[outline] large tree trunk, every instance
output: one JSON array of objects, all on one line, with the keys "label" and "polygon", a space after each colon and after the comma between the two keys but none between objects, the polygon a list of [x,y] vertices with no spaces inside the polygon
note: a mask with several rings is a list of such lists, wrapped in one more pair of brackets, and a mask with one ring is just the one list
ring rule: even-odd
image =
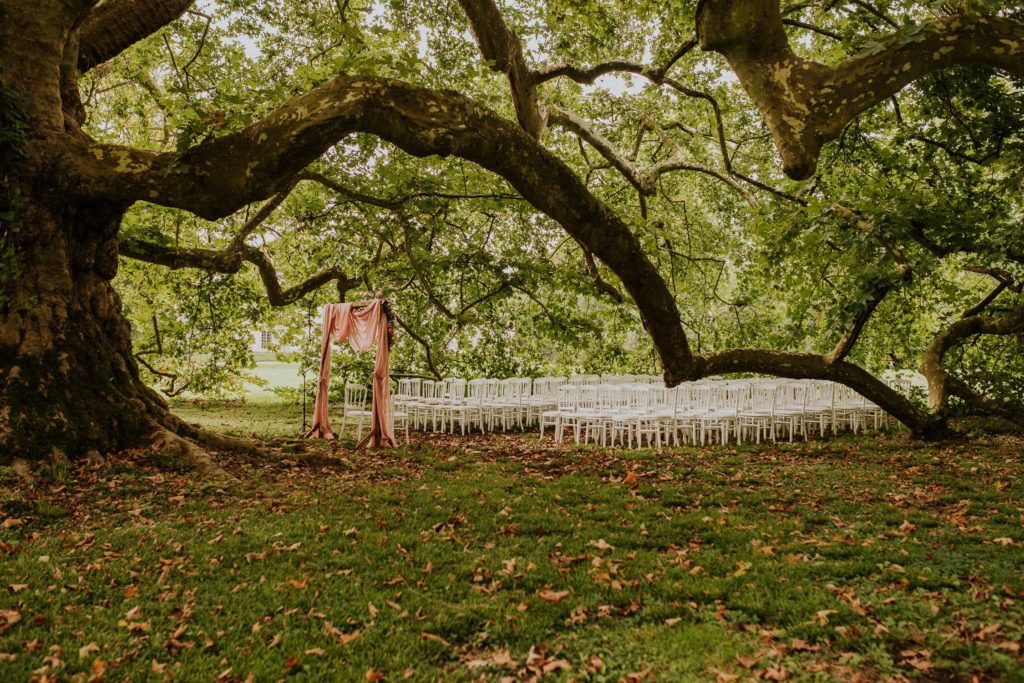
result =
[{"label": "large tree trunk", "polygon": [[117,234],[126,204],[82,201],[71,180],[53,171],[54,152],[64,140],[84,137],[80,130],[83,113],[76,86],[77,40],[74,29],[96,0],[40,0],[36,3],[0,3],[0,118],[6,135],[0,139],[0,463],[21,457],[33,462],[54,456],[54,449],[71,457],[91,450],[108,451],[141,445],[157,436],[187,456],[191,447],[165,427],[180,428],[161,399],[141,382],[131,351],[130,330],[111,282],[117,271]]},{"label": "large tree trunk", "polygon": [[137,445],[168,421],[165,403],[141,382],[131,350],[129,325],[121,310],[120,300],[110,283],[117,270],[117,232],[121,211],[60,204],[51,197],[21,197],[22,209],[17,212],[13,244],[17,272],[6,274],[0,306],[0,461],[18,457],[34,460],[49,456],[54,447],[72,456],[90,450],[108,451]]}]

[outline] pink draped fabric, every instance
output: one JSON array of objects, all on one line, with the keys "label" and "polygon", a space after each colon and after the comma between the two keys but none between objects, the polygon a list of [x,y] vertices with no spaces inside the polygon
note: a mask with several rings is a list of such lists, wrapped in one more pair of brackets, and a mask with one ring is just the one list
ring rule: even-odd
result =
[{"label": "pink draped fabric", "polygon": [[389,371],[390,350],[388,346],[387,322],[383,313],[382,301],[377,300],[355,311],[352,303],[328,304],[323,307],[323,323],[319,379],[315,401],[313,426],[306,438],[335,438],[329,423],[328,407],[332,337],[340,342],[347,338],[352,348],[357,351],[367,351],[376,340],[377,347],[372,386],[371,424],[369,443],[370,447],[393,447],[397,445],[394,433],[393,418],[390,402]]}]

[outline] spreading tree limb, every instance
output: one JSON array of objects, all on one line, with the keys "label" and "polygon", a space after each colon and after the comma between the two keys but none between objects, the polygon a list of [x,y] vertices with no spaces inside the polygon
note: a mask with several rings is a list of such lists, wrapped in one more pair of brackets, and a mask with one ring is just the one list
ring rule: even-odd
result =
[{"label": "spreading tree limb", "polygon": [[244,245],[217,250],[198,248],[172,247],[124,236],[120,242],[120,253],[126,257],[175,269],[186,267],[200,269],[209,272],[231,274],[237,273],[245,262],[255,265],[266,290],[269,304],[275,308],[289,305],[332,281],[336,282],[339,296],[343,298],[346,292],[359,282],[339,267],[328,268],[287,289],[282,287],[275,268],[267,255],[255,247]]},{"label": "spreading tree limb", "polygon": [[672,294],[629,227],[610,207],[591,193],[572,169],[518,126],[456,93],[436,91],[383,77],[342,75],[296,98],[244,130],[197,145],[181,154],[156,154],[118,146],[87,144],[76,139],[62,138],[55,158],[62,171],[77,179],[79,190],[92,196],[128,202],[139,199],[188,210],[212,220],[280,190],[307,165],[348,133],[367,132],[389,141],[413,155],[460,156],[504,177],[526,200],[560,224],[614,271],[637,303],[643,321],[660,353],[668,382],[675,384],[691,375],[690,350]]},{"label": "spreading tree limb", "polygon": [[468,18],[482,56],[491,63],[493,70],[505,73],[509,81],[518,120],[523,129],[535,139],[539,138],[546,126],[546,115],[537,95],[537,77],[526,62],[519,37],[507,27],[499,9],[493,0],[458,0]]},{"label": "spreading tree limb", "polygon": [[966,385],[952,377],[943,366],[943,358],[949,350],[978,335],[992,335],[1003,336],[1024,333],[1024,303],[1018,305],[1010,312],[1001,316],[991,316],[975,315],[960,318],[936,335],[923,355],[919,370],[928,381],[929,401],[932,412],[940,413],[946,411],[948,396],[952,387],[956,388],[958,393],[963,395]]},{"label": "spreading tree limb", "polygon": [[108,0],[99,4],[86,18],[81,27],[79,35],[78,65],[79,71],[86,72],[118,55],[137,42],[150,35],[182,16],[196,0]]},{"label": "spreading tree limb", "polygon": [[984,65],[998,68],[1018,77],[1024,77],[1024,23],[1000,16],[986,17],[970,11],[936,19],[896,33],[831,67],[799,56],[792,50],[784,28],[779,0],[700,0],[696,13],[697,33],[702,49],[722,53],[766,120],[781,155],[785,173],[796,180],[812,176],[823,144],[837,138],[852,119],[876,104],[886,100],[908,84],[929,73],[956,65]]}]

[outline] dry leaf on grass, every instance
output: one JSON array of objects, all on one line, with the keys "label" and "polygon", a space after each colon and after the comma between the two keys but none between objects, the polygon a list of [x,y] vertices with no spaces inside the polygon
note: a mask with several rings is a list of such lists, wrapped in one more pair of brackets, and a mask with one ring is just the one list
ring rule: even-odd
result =
[{"label": "dry leaf on grass", "polygon": [[555,591],[548,588],[538,591],[538,597],[545,601],[553,603],[559,603],[571,594],[572,590]]}]

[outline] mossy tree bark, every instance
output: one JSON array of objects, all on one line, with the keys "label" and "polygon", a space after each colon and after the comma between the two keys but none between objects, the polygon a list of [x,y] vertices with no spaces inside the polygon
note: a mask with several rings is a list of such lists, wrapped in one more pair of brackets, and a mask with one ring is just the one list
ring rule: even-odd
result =
[{"label": "mossy tree bark", "polygon": [[16,276],[4,282],[4,302],[0,309],[0,443],[5,456],[37,459],[48,456],[53,447],[71,455],[92,450],[107,451],[135,445],[162,424],[167,405],[141,382],[131,349],[130,333],[119,299],[110,282],[116,272],[119,212],[108,207],[100,209],[62,202],[56,195],[46,198],[25,193],[25,208],[17,213],[16,221],[29,229],[19,229],[12,243],[22,266]]}]

